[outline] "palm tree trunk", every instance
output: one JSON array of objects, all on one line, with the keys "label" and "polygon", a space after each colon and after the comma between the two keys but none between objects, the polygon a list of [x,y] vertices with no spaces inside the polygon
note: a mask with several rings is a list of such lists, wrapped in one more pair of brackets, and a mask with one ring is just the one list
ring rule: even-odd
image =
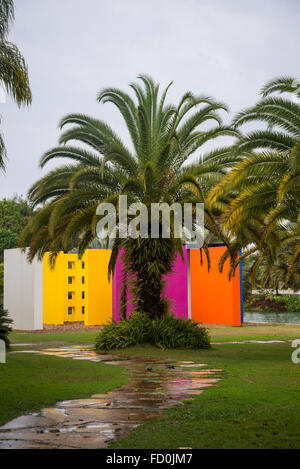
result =
[{"label": "palm tree trunk", "polygon": [[162,276],[172,271],[172,266],[174,258],[174,245],[171,239],[155,239],[147,238],[137,240],[133,239],[127,240],[123,258],[123,260],[129,271],[134,274],[134,280],[131,280],[130,291],[134,304],[135,310],[147,314],[151,319],[163,315],[168,309],[167,302],[163,295],[164,284]]}]

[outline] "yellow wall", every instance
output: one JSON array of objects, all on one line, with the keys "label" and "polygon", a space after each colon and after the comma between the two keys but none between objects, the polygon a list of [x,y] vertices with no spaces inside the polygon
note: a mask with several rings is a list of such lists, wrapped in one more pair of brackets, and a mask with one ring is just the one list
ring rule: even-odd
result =
[{"label": "yellow wall", "polygon": [[58,256],[55,270],[51,270],[49,264],[49,253],[45,253],[43,260],[43,324],[63,324],[64,320],[63,316],[64,310],[64,306],[63,302],[64,298],[63,289],[64,281],[63,256]]},{"label": "yellow wall", "polygon": [[86,325],[96,325],[103,324],[112,318],[112,281],[108,283],[108,265],[111,253],[111,250],[89,250],[86,251],[88,266],[88,280],[87,303]]},{"label": "yellow wall", "polygon": [[[43,308],[44,324],[62,324],[66,322],[84,321],[85,325],[99,325],[103,324],[112,317],[112,287],[107,278],[108,264],[110,256],[110,250],[87,250],[81,260],[77,254],[68,254],[60,253],[57,258],[55,267],[52,271],[49,264],[49,253],[45,254],[43,262]],[[67,282],[70,276],[72,279],[72,283]],[[72,298],[68,298],[68,293],[72,293]],[[81,281],[84,276],[84,283]],[[84,298],[81,297],[84,291]],[[69,267],[69,262],[72,263]]]}]

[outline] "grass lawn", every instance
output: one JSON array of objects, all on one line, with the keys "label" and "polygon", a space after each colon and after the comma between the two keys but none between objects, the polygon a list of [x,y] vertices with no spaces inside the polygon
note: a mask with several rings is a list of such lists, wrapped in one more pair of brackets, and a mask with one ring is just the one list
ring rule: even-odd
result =
[{"label": "grass lawn", "polygon": [[[220,385],[206,389],[204,393],[165,412],[160,420],[143,424],[123,439],[111,445],[112,448],[176,448],[180,447],[203,448],[300,448],[299,424],[300,410],[299,390],[300,380],[300,364],[296,365],[291,362],[291,354],[293,350],[289,343],[276,344],[233,344],[213,345],[212,350],[200,351],[163,351],[149,346],[132,348],[121,352],[127,354],[157,356],[178,359],[193,360],[224,369],[223,378]],[[68,359],[22,354],[10,354],[7,365],[0,365],[0,414],[2,423],[26,411],[38,410],[59,400],[86,396],[111,389],[125,382],[125,377],[120,372],[120,368],[104,364],[75,361]],[[218,327],[210,328],[212,340],[216,342],[253,339],[291,339],[300,338],[300,325],[281,325],[279,326]],[[11,336],[12,342],[19,343],[29,342],[49,346],[66,343],[83,344],[92,343],[98,332],[87,332],[36,334],[14,332]]]},{"label": "grass lawn", "polygon": [[118,366],[110,366],[102,363],[84,362],[77,360],[66,359],[22,353],[23,354],[8,354],[6,364],[0,364],[0,425],[18,416],[28,412],[38,411],[42,408],[50,406],[61,400],[76,398],[87,397],[94,393],[106,392],[127,382],[126,376],[121,373],[122,368]]},{"label": "grass lawn", "polygon": [[300,338],[300,325],[292,324],[282,324],[280,325],[270,325],[248,326],[237,327],[227,326],[213,327],[209,328],[212,341],[220,342],[231,341],[254,340],[288,340]]},{"label": "grass lawn", "polygon": [[[12,345],[12,347],[14,343],[28,343],[48,346],[65,345],[65,344],[69,345],[76,344],[80,345],[93,344],[97,335],[99,334],[99,329],[98,331],[70,332],[44,333],[34,333],[19,331],[13,331],[9,336]],[[18,350],[20,349],[18,346]]]},{"label": "grass lawn", "polygon": [[[212,341],[222,342],[236,340],[266,340],[277,339],[286,340],[300,338],[300,325],[287,325],[283,324],[276,326],[271,325],[263,326],[251,326],[233,327],[229,326],[211,327],[209,329]],[[68,344],[93,344],[100,331],[71,332],[59,333],[61,332],[51,333],[32,333],[13,331],[10,335],[10,339],[12,343],[26,343],[36,344],[38,347],[42,345],[46,347]],[[33,344],[32,348],[36,348]]]},{"label": "grass lawn", "polygon": [[300,364],[296,365],[291,362],[291,353],[293,349],[287,344],[248,344],[246,345],[216,345],[210,351],[160,351],[151,347],[132,349],[130,353],[138,355],[164,356],[176,359],[194,360],[224,369],[224,379],[219,386],[206,389],[204,393],[195,397],[194,401],[187,401],[183,404],[166,411],[160,420],[143,424],[123,439],[111,445],[112,448],[177,448],[181,447],[198,448],[300,448],[300,433],[299,429],[300,407],[299,393],[300,379]]}]

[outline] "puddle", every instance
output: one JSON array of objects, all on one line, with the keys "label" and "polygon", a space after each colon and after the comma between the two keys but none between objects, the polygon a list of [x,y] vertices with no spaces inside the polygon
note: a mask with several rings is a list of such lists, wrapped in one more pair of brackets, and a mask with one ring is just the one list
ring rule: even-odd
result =
[{"label": "puddle", "polygon": [[[193,395],[198,395],[205,391],[206,387],[219,385],[220,373],[224,370],[205,368],[207,364],[197,364],[191,361],[177,361],[146,357],[128,357],[106,354],[97,354],[91,347],[74,346],[48,349],[33,352],[46,355],[105,363],[115,365],[123,365],[129,378],[129,384],[105,394],[94,394],[89,398],[60,401],[52,408],[43,408],[39,414],[24,415],[13,420],[0,428],[0,449],[87,449],[106,448],[109,443],[122,438],[129,432],[144,422],[159,418],[164,410],[179,404],[184,400],[191,400]],[[151,372],[146,369],[147,365],[152,367]]]}]

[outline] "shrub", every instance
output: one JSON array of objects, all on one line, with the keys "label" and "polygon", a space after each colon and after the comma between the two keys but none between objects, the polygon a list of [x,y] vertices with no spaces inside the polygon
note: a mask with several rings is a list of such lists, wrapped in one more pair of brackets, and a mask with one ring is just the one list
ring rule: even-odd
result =
[{"label": "shrub", "polygon": [[9,348],[10,342],[8,336],[8,335],[11,330],[11,326],[12,320],[8,318],[8,313],[5,309],[4,311],[1,307],[0,312],[0,340],[4,341],[6,345],[6,348]]},{"label": "shrub", "polygon": [[245,303],[243,308],[247,311],[253,311],[276,312],[300,312],[300,295],[286,295],[276,296],[269,293],[264,293],[266,294],[252,295]]},{"label": "shrub", "polygon": [[299,312],[300,310],[300,299],[299,295],[290,295],[286,297],[286,302],[287,310],[291,312]]},{"label": "shrub", "polygon": [[200,327],[198,323],[191,319],[187,320],[182,318],[177,318],[170,314],[166,314],[166,315],[159,317],[152,321],[152,327],[151,336],[153,344],[161,348],[166,348],[170,349],[179,348],[191,349],[208,348],[210,345],[210,340],[207,329]]},{"label": "shrub", "polygon": [[103,330],[101,331],[96,340],[96,349],[104,351],[122,349],[135,345],[151,344],[164,349],[184,348],[193,349],[207,348],[211,346],[208,331],[204,328],[200,327],[195,321],[178,318],[170,314],[166,314],[158,318],[150,319],[149,316],[143,313],[133,313],[130,319],[123,319],[119,322],[113,321],[104,326]]},{"label": "shrub", "polygon": [[106,324],[96,339],[96,349],[102,350],[123,349],[133,345],[145,343],[149,342],[149,334],[151,327],[151,321],[146,314],[135,314],[131,320],[122,319],[120,322],[112,321]]}]

